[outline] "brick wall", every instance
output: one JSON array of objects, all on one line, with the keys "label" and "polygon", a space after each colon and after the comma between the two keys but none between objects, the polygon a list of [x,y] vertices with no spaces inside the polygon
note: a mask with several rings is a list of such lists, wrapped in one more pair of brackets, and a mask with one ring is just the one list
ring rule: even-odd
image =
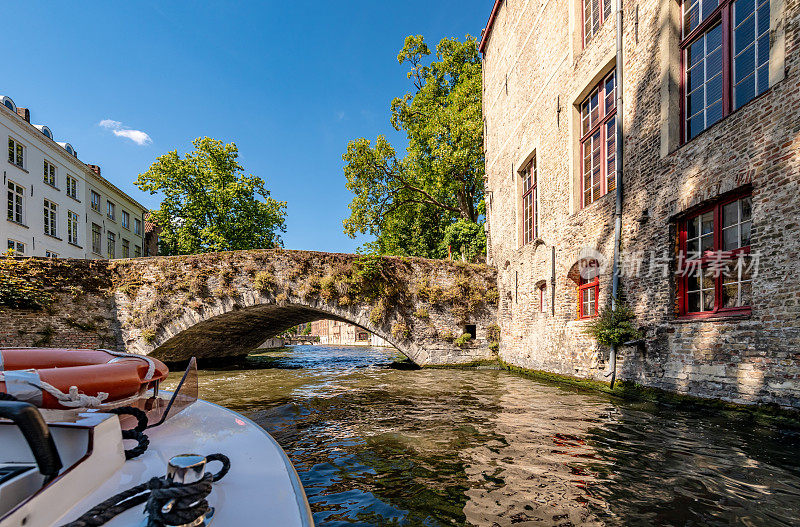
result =
[{"label": "brick wall", "polygon": [[[679,140],[679,94],[680,57],[677,34],[679,12],[677,4],[664,0],[638,2],[625,1],[624,65],[625,193],[623,219],[623,257],[642,256],[639,276],[623,276],[622,289],[647,334],[645,348],[623,350],[618,376],[652,386],[700,396],[800,407],[800,281],[792,278],[800,242],[800,39],[800,3],[796,0],[785,1],[782,20],[773,23],[771,65],[783,60],[783,71],[771,72],[771,89],[681,147]],[[600,251],[610,265],[600,278],[600,305],[609,302],[613,248],[614,194],[608,194],[587,207],[580,209],[579,101],[615,62],[614,20],[607,21],[584,49],[581,43],[581,2],[554,0],[539,2],[512,0],[502,2],[485,49],[484,84],[487,189],[491,194],[488,214],[492,244],[489,257],[497,267],[500,292],[501,358],[517,366],[602,380],[609,350],[599,348],[584,332],[585,322],[576,320],[577,299],[574,267],[584,246]],[[752,314],[741,319],[685,320],[676,315],[677,281],[672,260],[676,241],[676,217],[725,194],[752,187],[753,206],[752,251],[759,254],[759,272],[753,282]],[[535,150],[539,173],[540,241],[520,244],[520,164]],[[539,312],[538,286],[546,283],[545,311]],[[671,267],[666,275],[660,271],[666,261]]]}]

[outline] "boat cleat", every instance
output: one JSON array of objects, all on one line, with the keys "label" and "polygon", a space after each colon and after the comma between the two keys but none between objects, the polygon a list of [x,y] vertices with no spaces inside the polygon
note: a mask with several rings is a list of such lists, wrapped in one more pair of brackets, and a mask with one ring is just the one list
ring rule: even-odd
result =
[{"label": "boat cleat", "polygon": [[[166,480],[170,483],[187,486],[199,482],[204,478],[207,461],[206,457],[198,454],[182,454],[171,458],[168,462]],[[204,527],[210,525],[214,515],[214,508],[210,507],[208,511],[189,523],[181,524],[159,524],[158,527]],[[176,499],[170,499],[161,508],[161,513],[168,514],[176,504]],[[149,518],[145,518],[139,527],[154,527]],[[188,507],[195,507],[203,498],[191,504]]]}]

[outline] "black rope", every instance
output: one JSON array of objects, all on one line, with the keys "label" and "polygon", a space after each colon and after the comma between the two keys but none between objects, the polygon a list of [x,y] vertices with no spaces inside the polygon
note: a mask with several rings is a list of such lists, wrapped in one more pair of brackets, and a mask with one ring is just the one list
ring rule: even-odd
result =
[{"label": "black rope", "polygon": [[146,413],[140,409],[130,406],[125,406],[111,409],[106,412],[118,415],[131,415],[137,419],[137,426],[133,429],[142,433],[145,430],[148,424],[148,418]]},{"label": "black rope", "polygon": [[[145,512],[149,515],[148,526],[175,525],[190,523],[211,510],[206,498],[210,494],[213,482],[220,481],[227,473],[231,465],[228,457],[222,454],[212,454],[206,457],[207,461],[220,461],[224,467],[216,474],[206,473],[202,479],[194,483],[182,484],[170,482],[164,477],[151,479],[147,482],[115,495],[96,506],[74,521],[61,527],[97,527],[103,525],[119,514],[146,501]],[[173,500],[171,506],[164,511],[165,506]]]},{"label": "black rope", "polygon": [[227,474],[230,469],[231,465],[230,461],[228,457],[224,455],[219,453],[214,453],[216,454],[211,454],[206,457],[207,462],[218,461],[222,464],[222,469],[213,476],[213,482],[216,482],[222,479]]},{"label": "black rope", "polygon": [[147,435],[143,433],[148,424],[148,418],[145,412],[137,408],[129,406],[125,406],[111,409],[107,412],[119,415],[131,415],[137,419],[137,426],[132,429],[122,431],[122,439],[136,440],[138,443],[136,447],[125,450],[126,461],[138,457],[146,451],[149,445],[149,439]]}]

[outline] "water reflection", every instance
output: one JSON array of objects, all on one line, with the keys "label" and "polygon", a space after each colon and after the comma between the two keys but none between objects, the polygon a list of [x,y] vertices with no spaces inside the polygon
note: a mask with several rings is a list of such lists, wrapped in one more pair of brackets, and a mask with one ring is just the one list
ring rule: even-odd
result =
[{"label": "water reflection", "polygon": [[318,525],[721,525],[795,525],[800,523],[800,437],[731,413],[694,413],[625,403],[600,395],[532,381],[506,372],[453,370],[397,370],[388,366],[399,357],[384,349],[299,346],[286,351],[263,353],[234,368],[200,371],[200,396],[244,413],[269,431],[287,451],[301,476]]}]

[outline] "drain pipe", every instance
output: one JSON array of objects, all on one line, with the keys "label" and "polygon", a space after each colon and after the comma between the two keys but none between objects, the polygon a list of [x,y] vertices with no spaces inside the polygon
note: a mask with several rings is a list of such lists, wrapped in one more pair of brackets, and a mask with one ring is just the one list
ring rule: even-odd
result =
[{"label": "drain pipe", "polygon": [[[612,310],[616,309],[619,292],[619,270],[621,235],[622,217],[623,182],[623,51],[623,0],[616,0],[616,109],[615,144],[616,148],[615,155],[616,166],[615,183],[616,192],[615,211],[612,289]],[[609,360],[609,372],[605,376],[611,376],[610,386],[613,389],[615,383],[617,346],[613,345]]]}]

